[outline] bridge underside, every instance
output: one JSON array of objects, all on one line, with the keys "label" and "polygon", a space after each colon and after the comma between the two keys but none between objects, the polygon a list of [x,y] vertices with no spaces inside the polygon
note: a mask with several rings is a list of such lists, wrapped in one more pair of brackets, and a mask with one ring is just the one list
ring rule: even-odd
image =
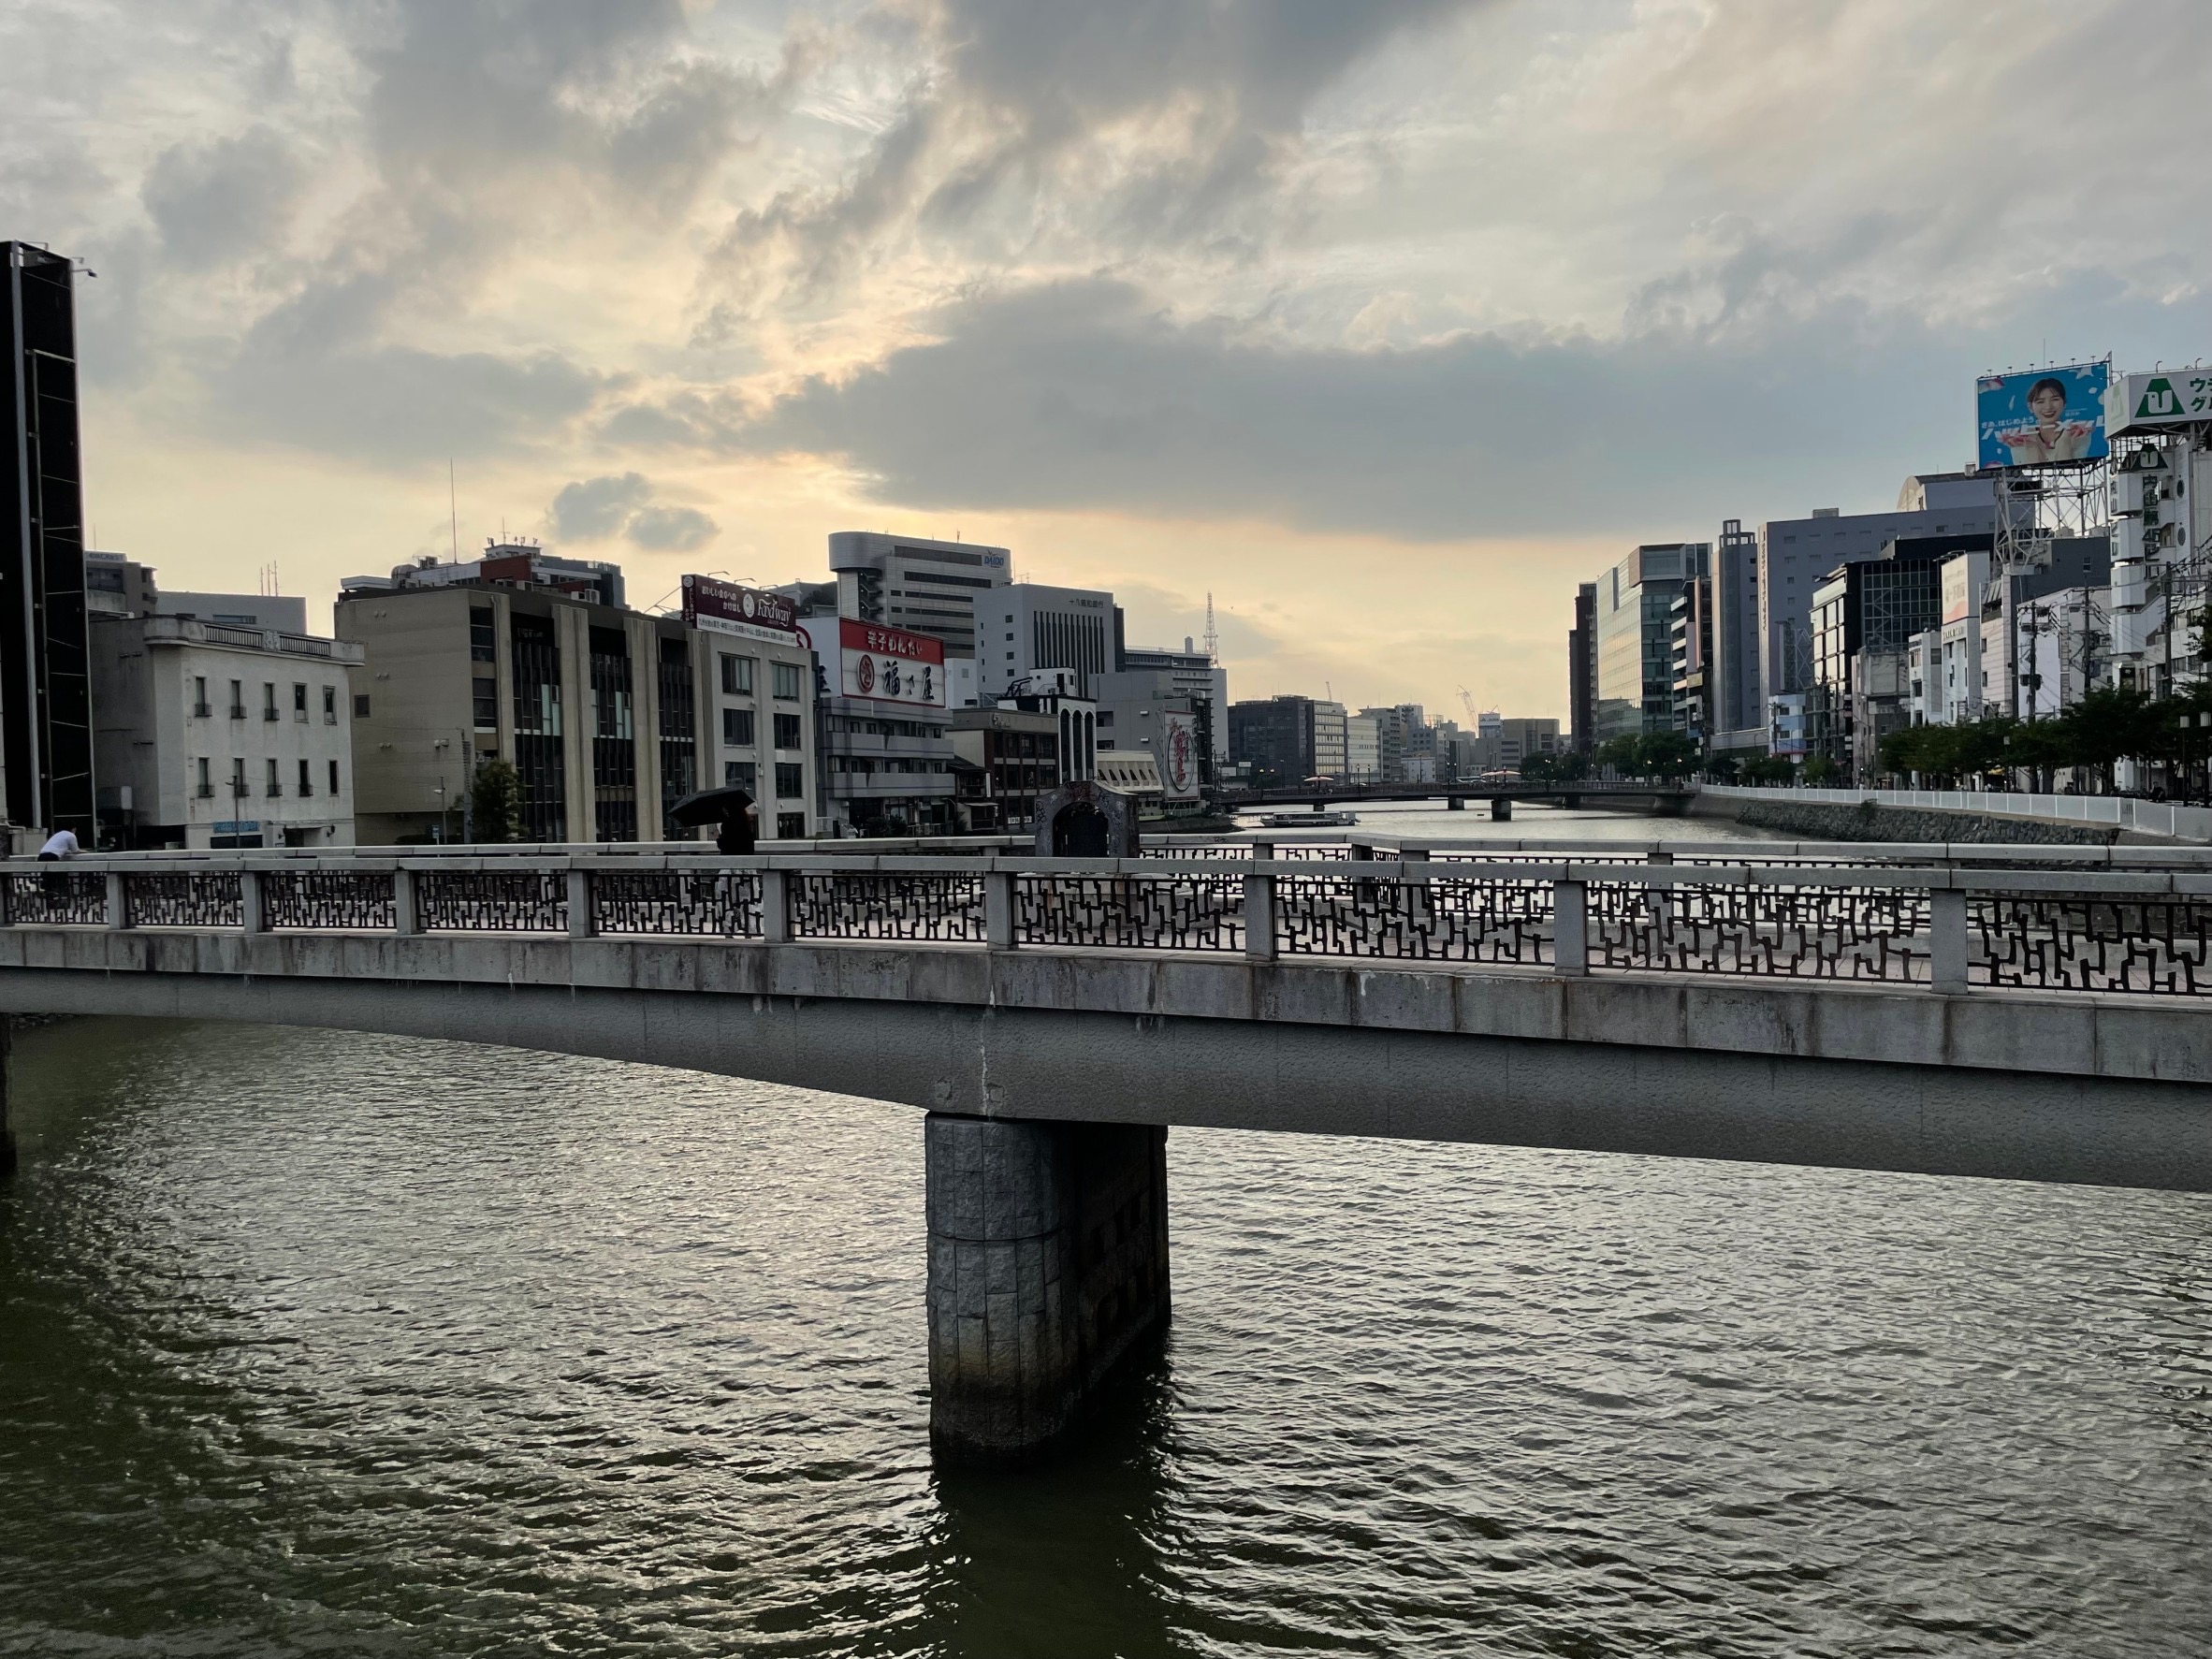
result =
[{"label": "bridge underside", "polygon": [[182,972],[107,972],[22,966],[0,972],[0,1011],[173,1017],[344,1028],[570,1053],[830,1090],[972,1117],[1350,1134],[1883,1171],[2212,1191],[2212,1089],[2202,1083],[1619,1041],[1578,1041],[1262,1018],[618,986]]}]

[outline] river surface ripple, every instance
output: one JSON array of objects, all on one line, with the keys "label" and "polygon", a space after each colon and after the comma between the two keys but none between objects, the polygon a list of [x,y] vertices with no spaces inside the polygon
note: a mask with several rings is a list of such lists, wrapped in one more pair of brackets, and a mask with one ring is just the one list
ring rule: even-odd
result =
[{"label": "river surface ripple", "polygon": [[1357,1654],[2212,1654],[2212,1199],[1532,1151],[1178,1130],[1169,1140],[1175,1321],[1167,1353],[1067,1459],[1019,1476],[939,1476],[927,1458],[919,1117],[904,1108],[678,1072],[453,1044],[213,1025],[78,1022],[22,1035],[16,1063],[25,1167],[0,1195],[0,1653],[33,1655]]}]

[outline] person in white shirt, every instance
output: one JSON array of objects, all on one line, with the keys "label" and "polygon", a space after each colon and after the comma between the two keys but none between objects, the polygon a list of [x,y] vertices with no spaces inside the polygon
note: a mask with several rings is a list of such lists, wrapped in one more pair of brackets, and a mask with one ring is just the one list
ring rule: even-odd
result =
[{"label": "person in white shirt", "polygon": [[[74,857],[81,851],[77,837],[68,829],[60,829],[48,838],[36,857],[40,863],[55,863]],[[50,897],[65,897],[68,890],[68,879],[57,870],[45,872],[42,877],[41,887],[43,894]]]}]

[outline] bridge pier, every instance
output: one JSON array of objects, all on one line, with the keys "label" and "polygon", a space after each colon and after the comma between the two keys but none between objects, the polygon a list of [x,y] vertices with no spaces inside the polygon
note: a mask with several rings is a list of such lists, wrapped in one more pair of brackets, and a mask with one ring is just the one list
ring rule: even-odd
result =
[{"label": "bridge pier", "polygon": [[1008,1462],[1038,1450],[1073,1427],[1121,1363],[1149,1349],[1171,1317],[1163,1127],[987,1118],[931,1113],[924,1121],[928,1248],[927,1302],[932,1441],[941,1456],[962,1462]]},{"label": "bridge pier", "polygon": [[1491,811],[1493,822],[1511,822],[1513,803],[1510,796],[1502,796],[1492,799]]},{"label": "bridge pier", "polygon": [[1447,797],[1447,809],[1450,811],[1463,811],[1465,808],[1465,800],[1463,796],[1455,794]]}]

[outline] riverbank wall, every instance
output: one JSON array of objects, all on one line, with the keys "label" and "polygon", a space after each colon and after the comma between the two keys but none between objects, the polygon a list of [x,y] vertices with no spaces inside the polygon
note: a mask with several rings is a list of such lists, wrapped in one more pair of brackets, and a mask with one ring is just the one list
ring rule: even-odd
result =
[{"label": "riverbank wall", "polygon": [[1702,791],[1690,807],[1693,816],[1719,818],[1807,840],[2105,846],[2122,838],[2116,826],[2063,823],[1967,810],[1889,806],[1869,797],[1855,804],[1793,799],[1797,792],[1776,791],[1726,795]]}]

